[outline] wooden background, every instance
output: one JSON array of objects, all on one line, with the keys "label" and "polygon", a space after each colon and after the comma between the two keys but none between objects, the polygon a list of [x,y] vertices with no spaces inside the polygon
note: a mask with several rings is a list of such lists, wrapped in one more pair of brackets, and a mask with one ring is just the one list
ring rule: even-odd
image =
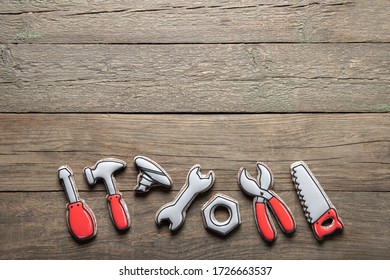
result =
[{"label": "wooden background", "polygon": [[[390,259],[390,91],[390,40],[389,3],[385,0],[344,1],[340,0],[310,1],[253,0],[201,1],[88,1],[0,0],[0,259]],[[277,226],[278,238],[272,245],[266,244],[257,232],[252,211],[252,200],[239,190],[236,179],[238,170],[242,165],[255,175],[255,161],[267,162],[275,176],[275,190],[289,205],[297,221],[297,231],[288,237]],[[337,208],[346,229],[322,242],[316,241],[304,216],[290,179],[289,165],[298,159],[306,161]],[[116,177],[132,217],[132,228],[125,234],[119,234],[112,226],[107,209],[103,184],[90,189],[82,177],[82,169],[105,157],[116,157],[126,161],[129,167]],[[158,228],[154,222],[155,212],[164,204],[172,200],[184,183],[188,170],[199,162],[205,174],[209,169],[216,171],[216,182],[212,190],[196,199],[188,211],[185,225],[176,233],[171,234],[166,224]],[[57,177],[57,168],[65,163],[71,165],[81,195],[97,216],[98,236],[90,242],[80,245],[68,233],[65,218],[66,198]],[[217,191],[239,200],[242,225],[225,238],[204,230],[200,207]],[[156,190],[142,196],[133,193],[137,173],[132,162],[135,155],[145,155],[157,161],[168,171],[175,183],[172,192]]]}]

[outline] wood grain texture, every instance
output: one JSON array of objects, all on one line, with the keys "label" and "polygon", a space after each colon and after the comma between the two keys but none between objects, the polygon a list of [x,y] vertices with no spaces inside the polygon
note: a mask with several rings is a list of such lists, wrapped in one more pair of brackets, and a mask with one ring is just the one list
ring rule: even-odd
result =
[{"label": "wood grain texture", "polygon": [[[199,163],[205,172],[212,169],[217,173],[215,190],[237,190],[236,176],[240,167],[245,166],[255,175],[255,162],[260,161],[266,162],[274,172],[277,190],[292,190],[292,185],[289,173],[290,164],[295,161],[305,160],[327,190],[344,191],[389,191],[390,141],[390,119],[388,114],[325,114],[221,115],[217,114],[201,115],[146,115],[58,114],[51,115],[41,114],[0,114],[0,172],[3,176],[0,185],[0,191],[57,191],[62,190],[57,178],[57,168],[64,164],[69,164],[75,172],[76,181],[80,190],[89,190],[82,176],[83,167],[93,165],[97,160],[107,157],[115,157],[125,160],[129,166],[125,172],[119,175],[118,182],[128,191],[135,186],[136,171],[133,165],[133,158],[138,155],[145,155],[159,162],[173,178],[175,190],[179,190],[185,181],[186,175],[192,165]],[[103,190],[101,185],[96,189]]]},{"label": "wood grain texture", "polygon": [[390,75],[389,44],[304,44],[212,45],[2,45],[0,57],[0,112],[7,112],[276,112],[390,112],[390,96],[389,87]]},{"label": "wood grain texture", "polygon": [[124,198],[128,205],[133,227],[125,234],[118,234],[111,223],[106,205],[104,192],[82,193],[82,196],[93,210],[97,218],[98,233],[95,239],[88,243],[80,245],[71,237],[66,226],[65,211],[66,197],[59,192],[18,193],[2,193],[0,200],[0,259],[6,259],[386,259],[390,258],[389,228],[382,225],[390,223],[389,193],[326,191],[336,206],[345,225],[345,230],[320,243],[315,239],[308,224],[305,219],[296,194],[292,191],[277,192],[291,208],[297,223],[297,231],[291,236],[285,236],[277,226],[278,238],[271,247],[263,241],[256,229],[252,207],[252,199],[239,191],[227,191],[223,192],[239,201],[242,225],[225,238],[204,230],[200,210],[202,205],[216,192],[210,191],[206,194],[197,198],[188,210],[186,222],[176,234],[171,234],[166,223],[158,228],[154,221],[155,212],[163,205],[172,200],[177,192],[152,192],[145,196],[140,197],[131,192],[124,192]]},{"label": "wood grain texture", "polygon": [[252,0],[236,1],[199,1],[185,4],[181,1],[134,1],[130,4],[126,1],[75,1],[2,1],[2,9],[0,13],[0,26],[4,29],[0,33],[0,43],[26,42],[31,43],[219,43],[264,42],[390,42],[389,6],[386,0],[369,1],[371,0],[353,1],[335,0],[315,1],[256,1]]},{"label": "wood grain texture", "polygon": [[[388,1],[300,0],[285,1],[249,0],[199,1],[188,3],[180,1],[92,1],[0,0],[0,175],[0,259],[389,259],[390,185],[390,74],[390,29]],[[243,165],[255,176],[255,161],[263,161],[269,165],[275,176],[275,190],[288,204],[297,220],[298,230],[291,236],[285,236],[278,227],[279,238],[272,246],[266,244],[256,230],[251,199],[238,189],[237,172]],[[298,159],[306,161],[337,208],[345,226],[344,231],[321,243],[316,241],[304,216],[290,179],[289,165]],[[115,176],[132,216],[132,228],[125,234],[119,234],[112,225],[108,214],[103,184],[87,187],[81,169],[105,157],[117,157],[128,162],[127,170]],[[174,198],[184,183],[188,170],[195,164],[201,164],[203,173],[214,169],[217,180],[212,190],[196,199],[189,210],[186,222],[179,232],[171,235],[167,226],[157,227],[154,221],[156,210]],[[57,177],[57,168],[64,164],[71,165],[81,195],[93,210],[98,221],[98,236],[90,242],[78,245],[66,228],[65,213],[66,198]],[[205,230],[200,213],[201,206],[217,191],[239,200],[242,225],[224,239]],[[174,186],[171,192],[155,190],[144,196],[133,193],[137,173],[132,163],[135,155],[145,155],[159,162],[173,178]]]}]

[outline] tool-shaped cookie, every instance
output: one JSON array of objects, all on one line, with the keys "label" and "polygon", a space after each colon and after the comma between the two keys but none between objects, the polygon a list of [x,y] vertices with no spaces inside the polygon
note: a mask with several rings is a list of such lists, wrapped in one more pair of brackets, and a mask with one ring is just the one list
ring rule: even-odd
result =
[{"label": "tool-shaped cookie", "polygon": [[292,180],[295,186],[297,193],[302,205],[307,220],[311,225],[314,235],[318,240],[322,240],[324,236],[329,235],[338,230],[342,230],[344,227],[342,222],[338,215],[337,211],[331,202],[321,186],[308,167],[303,161],[292,163],[291,170]]},{"label": "tool-shaped cookie", "polygon": [[96,184],[97,180],[102,180],[106,188],[107,194],[107,199],[111,218],[115,227],[119,230],[127,230],[130,226],[130,217],[128,211],[127,206],[122,197],[122,195],[118,190],[114,176],[114,173],[126,167],[126,163],[121,160],[113,158],[107,158],[98,161],[93,167],[84,167],[84,174],[85,178],[89,185],[93,185]]},{"label": "tool-shaped cookie", "polygon": [[239,184],[242,190],[247,194],[254,197],[253,201],[257,227],[261,235],[265,240],[270,242],[276,240],[276,232],[272,222],[269,217],[269,213],[267,206],[271,208],[272,212],[274,213],[281,228],[286,234],[295,231],[296,226],[295,221],[290,210],[283,201],[272,189],[273,185],[273,177],[271,172],[267,166],[263,163],[259,162],[257,164],[258,176],[257,180],[250,176],[245,168],[241,168],[239,172],[238,179]]},{"label": "tool-shaped cookie", "polygon": [[167,220],[170,222],[169,229],[175,231],[181,227],[185,223],[186,212],[188,208],[199,193],[205,192],[211,188],[214,183],[214,178],[215,176],[213,171],[211,171],[204,177],[200,172],[200,165],[194,165],[190,170],[187,176],[186,182],[179,193],[173,201],[161,207],[158,211],[155,219],[157,224],[160,225],[163,220]]},{"label": "tool-shaped cookie", "polygon": [[76,185],[74,179],[73,172],[69,166],[65,165],[58,168],[58,177],[65,191],[66,196],[68,200],[66,216],[67,216],[67,222],[68,228],[72,235],[76,240],[82,241],[87,240],[92,238],[96,235],[97,231],[96,220],[94,215],[92,211],[85,202],[84,200],[80,199]]},{"label": "tool-shaped cookie", "polygon": [[148,158],[143,156],[138,156],[134,158],[134,163],[138,170],[139,170],[139,174],[137,178],[137,183],[134,189],[136,192],[143,193],[148,192],[152,187],[157,186],[161,186],[166,189],[170,189],[172,186],[172,180],[168,174],[160,165]]},{"label": "tool-shaped cookie", "polygon": [[[221,194],[217,194],[208,201],[203,205],[202,210],[202,215],[205,228],[213,231],[221,235],[227,235],[237,227],[240,225],[241,221],[239,209],[239,205],[238,201],[226,195]],[[218,221],[215,216],[215,210],[220,207],[225,208],[229,212],[229,216],[227,220],[223,221]]]}]

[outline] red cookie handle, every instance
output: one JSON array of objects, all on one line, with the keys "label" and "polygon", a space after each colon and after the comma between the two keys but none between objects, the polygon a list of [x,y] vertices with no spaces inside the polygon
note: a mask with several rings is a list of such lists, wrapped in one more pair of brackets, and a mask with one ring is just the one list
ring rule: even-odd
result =
[{"label": "red cookie handle", "polygon": [[75,238],[80,241],[87,240],[94,237],[97,233],[96,222],[95,217],[93,213],[83,201],[78,201],[67,205],[67,212],[68,226],[71,233]]},{"label": "red cookie handle", "polygon": [[[312,224],[312,228],[315,236],[318,240],[323,240],[324,236],[332,234],[334,231],[339,230],[337,229],[342,230],[344,227],[342,222],[337,213],[335,209],[331,208],[321,216],[316,222]],[[331,220],[330,224],[328,225],[323,225],[323,223],[327,220]]]},{"label": "red cookie handle", "polygon": [[262,236],[266,241],[271,242],[275,240],[276,238],[276,233],[274,228],[268,216],[266,205],[265,203],[261,203],[257,202],[256,204],[255,202],[255,211],[256,221],[258,228],[259,231]]},{"label": "red cookie handle", "polygon": [[121,194],[115,194],[113,195],[107,196],[108,204],[110,211],[111,216],[114,226],[119,230],[127,230],[130,226],[130,218],[128,212],[127,207],[123,199],[122,198]]},{"label": "red cookie handle", "polygon": [[271,206],[280,225],[283,231],[287,233],[291,233],[295,231],[296,226],[295,221],[290,211],[283,201],[282,201],[277,197],[275,196],[268,201]]}]

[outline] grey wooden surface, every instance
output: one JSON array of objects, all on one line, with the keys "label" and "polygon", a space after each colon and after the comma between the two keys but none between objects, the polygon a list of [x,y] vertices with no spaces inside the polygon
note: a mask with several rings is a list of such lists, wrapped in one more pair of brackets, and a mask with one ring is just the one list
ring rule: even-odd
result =
[{"label": "grey wooden surface", "polygon": [[[389,223],[390,149],[390,108],[389,9],[387,1],[199,1],[192,3],[165,1],[23,1],[1,0],[0,5],[0,191],[0,259],[390,259]],[[236,180],[238,170],[242,165],[254,174],[256,161],[267,162],[275,176],[275,190],[289,205],[297,221],[297,231],[288,237],[277,228],[278,238],[273,245],[266,244],[258,234],[252,212],[252,199],[240,192]],[[289,165],[296,160],[306,160],[337,208],[346,229],[323,242],[316,241],[305,219],[290,179]],[[109,218],[103,185],[90,189],[82,178],[82,168],[104,157],[117,157],[129,163],[127,169],[116,177],[132,217],[132,228],[125,234],[119,234],[113,227]],[[154,216],[159,207],[173,199],[182,186],[189,168],[198,162],[204,171],[215,170],[216,182],[212,190],[196,199],[190,208],[183,228],[175,234],[170,233],[167,226],[156,227]],[[57,168],[65,163],[71,165],[81,195],[97,216],[98,234],[91,242],[80,244],[73,240],[66,228],[65,213],[66,198],[57,177]],[[224,239],[204,230],[200,213],[201,206],[218,191],[239,200],[242,220],[241,226]],[[135,155],[145,155],[159,162],[171,175],[175,185],[171,192],[153,191],[143,197],[132,192],[137,174],[132,162]]]},{"label": "grey wooden surface", "polygon": [[215,45],[195,44],[163,45],[49,44],[32,44],[2,45],[3,68],[0,74],[4,91],[0,98],[0,110],[4,112],[122,112],[244,112],[248,113],[281,112],[389,112],[390,97],[388,84],[390,63],[387,58],[390,51],[389,44],[286,44],[241,44]]},{"label": "grey wooden surface", "polygon": [[298,0],[286,1],[282,0],[202,1],[130,1],[89,1],[52,1],[48,0],[8,1],[3,0],[0,22],[4,29],[0,36],[1,42],[77,43],[211,43],[284,42],[390,42],[390,28],[388,24],[388,4],[386,0],[363,0],[359,1],[329,0],[318,1]]}]

